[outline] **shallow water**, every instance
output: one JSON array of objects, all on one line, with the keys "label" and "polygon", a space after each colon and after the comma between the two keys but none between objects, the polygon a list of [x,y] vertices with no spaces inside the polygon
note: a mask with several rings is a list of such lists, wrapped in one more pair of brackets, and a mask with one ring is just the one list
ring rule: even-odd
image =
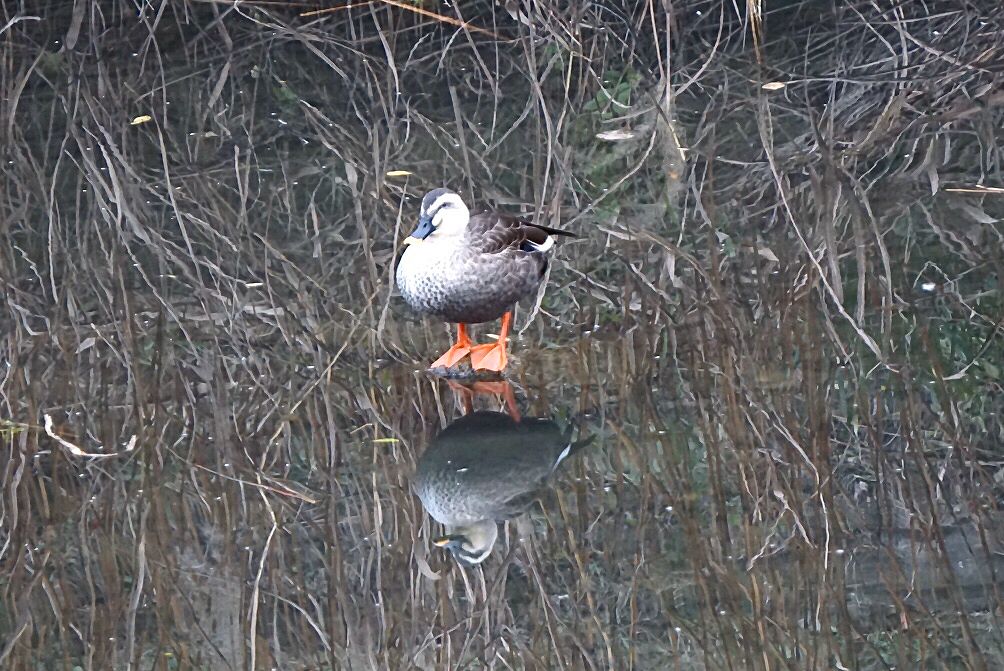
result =
[{"label": "shallow water", "polygon": [[[790,3],[765,14],[765,40],[756,42],[752,22],[712,3],[682,2],[670,13],[634,3],[574,3],[519,18],[488,2],[463,7],[472,32],[458,31],[447,4],[436,18],[382,2],[311,17],[271,5],[52,3],[30,9],[0,3],[3,106],[0,273],[6,296],[0,389],[0,669],[1004,669],[1001,588],[1004,566],[1001,285],[1000,104],[989,63],[1004,61],[996,3],[930,11]],[[543,298],[518,309],[506,380],[479,386],[424,371],[450,343],[446,327],[411,313],[392,289],[392,267],[426,190],[446,184],[476,203],[533,214],[580,237],[559,246]],[[520,490],[498,509],[498,538],[484,562],[469,566],[432,542],[449,530],[429,516],[416,492],[416,470],[446,444],[463,456],[444,498]],[[457,431],[488,410],[495,428]],[[578,447],[550,473],[544,465],[571,442]],[[476,327],[483,343],[499,326]]]}]

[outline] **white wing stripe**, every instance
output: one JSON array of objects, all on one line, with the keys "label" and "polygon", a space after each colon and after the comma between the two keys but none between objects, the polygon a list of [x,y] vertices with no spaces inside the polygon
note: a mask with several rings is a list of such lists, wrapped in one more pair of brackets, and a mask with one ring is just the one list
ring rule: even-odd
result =
[{"label": "white wing stripe", "polygon": [[554,246],[555,242],[554,237],[548,236],[542,244],[537,244],[529,240],[526,242],[536,251],[541,252],[545,252],[549,250]]}]

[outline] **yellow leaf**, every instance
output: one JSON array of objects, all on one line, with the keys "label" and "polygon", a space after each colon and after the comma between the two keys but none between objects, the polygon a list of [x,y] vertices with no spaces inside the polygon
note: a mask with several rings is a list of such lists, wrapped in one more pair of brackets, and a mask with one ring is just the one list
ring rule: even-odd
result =
[{"label": "yellow leaf", "polygon": [[775,81],[773,82],[769,82],[762,85],[762,89],[769,91],[774,91],[782,89],[786,87],[786,83]]},{"label": "yellow leaf", "polygon": [[393,170],[385,173],[385,177],[398,177],[409,176],[413,174],[412,172],[405,170]]},{"label": "yellow leaf", "polygon": [[134,118],[129,124],[134,126],[138,125],[152,121],[152,116],[148,115],[142,115]]}]

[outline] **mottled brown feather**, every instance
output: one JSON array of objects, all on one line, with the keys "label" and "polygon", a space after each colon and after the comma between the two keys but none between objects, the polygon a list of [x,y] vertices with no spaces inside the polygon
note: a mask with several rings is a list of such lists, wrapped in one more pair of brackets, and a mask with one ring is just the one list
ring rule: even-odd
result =
[{"label": "mottled brown feather", "polygon": [[467,232],[472,248],[481,253],[498,253],[508,249],[518,250],[523,243],[528,241],[538,245],[544,244],[549,235],[557,235],[575,237],[573,233],[536,224],[523,218],[490,213],[481,213],[471,217]]}]

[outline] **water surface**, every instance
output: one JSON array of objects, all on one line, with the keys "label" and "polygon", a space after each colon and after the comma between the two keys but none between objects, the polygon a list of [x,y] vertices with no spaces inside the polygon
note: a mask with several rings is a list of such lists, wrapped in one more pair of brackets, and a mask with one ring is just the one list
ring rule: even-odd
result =
[{"label": "water surface", "polygon": [[[895,7],[789,2],[765,12],[691,3],[574,3],[512,11],[490,3],[404,7],[380,2],[314,15],[274,5],[85,3],[2,4],[0,270],[5,296],[0,403],[0,667],[23,669],[1004,669],[1001,597],[1002,410],[1000,96],[994,74],[1004,40],[996,2]],[[580,236],[559,248],[541,304],[520,307],[507,375],[513,398],[465,391],[423,370],[449,344],[446,326],[411,313],[392,289],[393,264],[425,190],[446,185],[474,203],[532,215]],[[499,538],[485,562],[468,567],[431,542],[444,531],[425,511],[413,488],[417,463],[447,427],[479,410],[552,421],[563,438],[591,441],[499,522]]]}]

